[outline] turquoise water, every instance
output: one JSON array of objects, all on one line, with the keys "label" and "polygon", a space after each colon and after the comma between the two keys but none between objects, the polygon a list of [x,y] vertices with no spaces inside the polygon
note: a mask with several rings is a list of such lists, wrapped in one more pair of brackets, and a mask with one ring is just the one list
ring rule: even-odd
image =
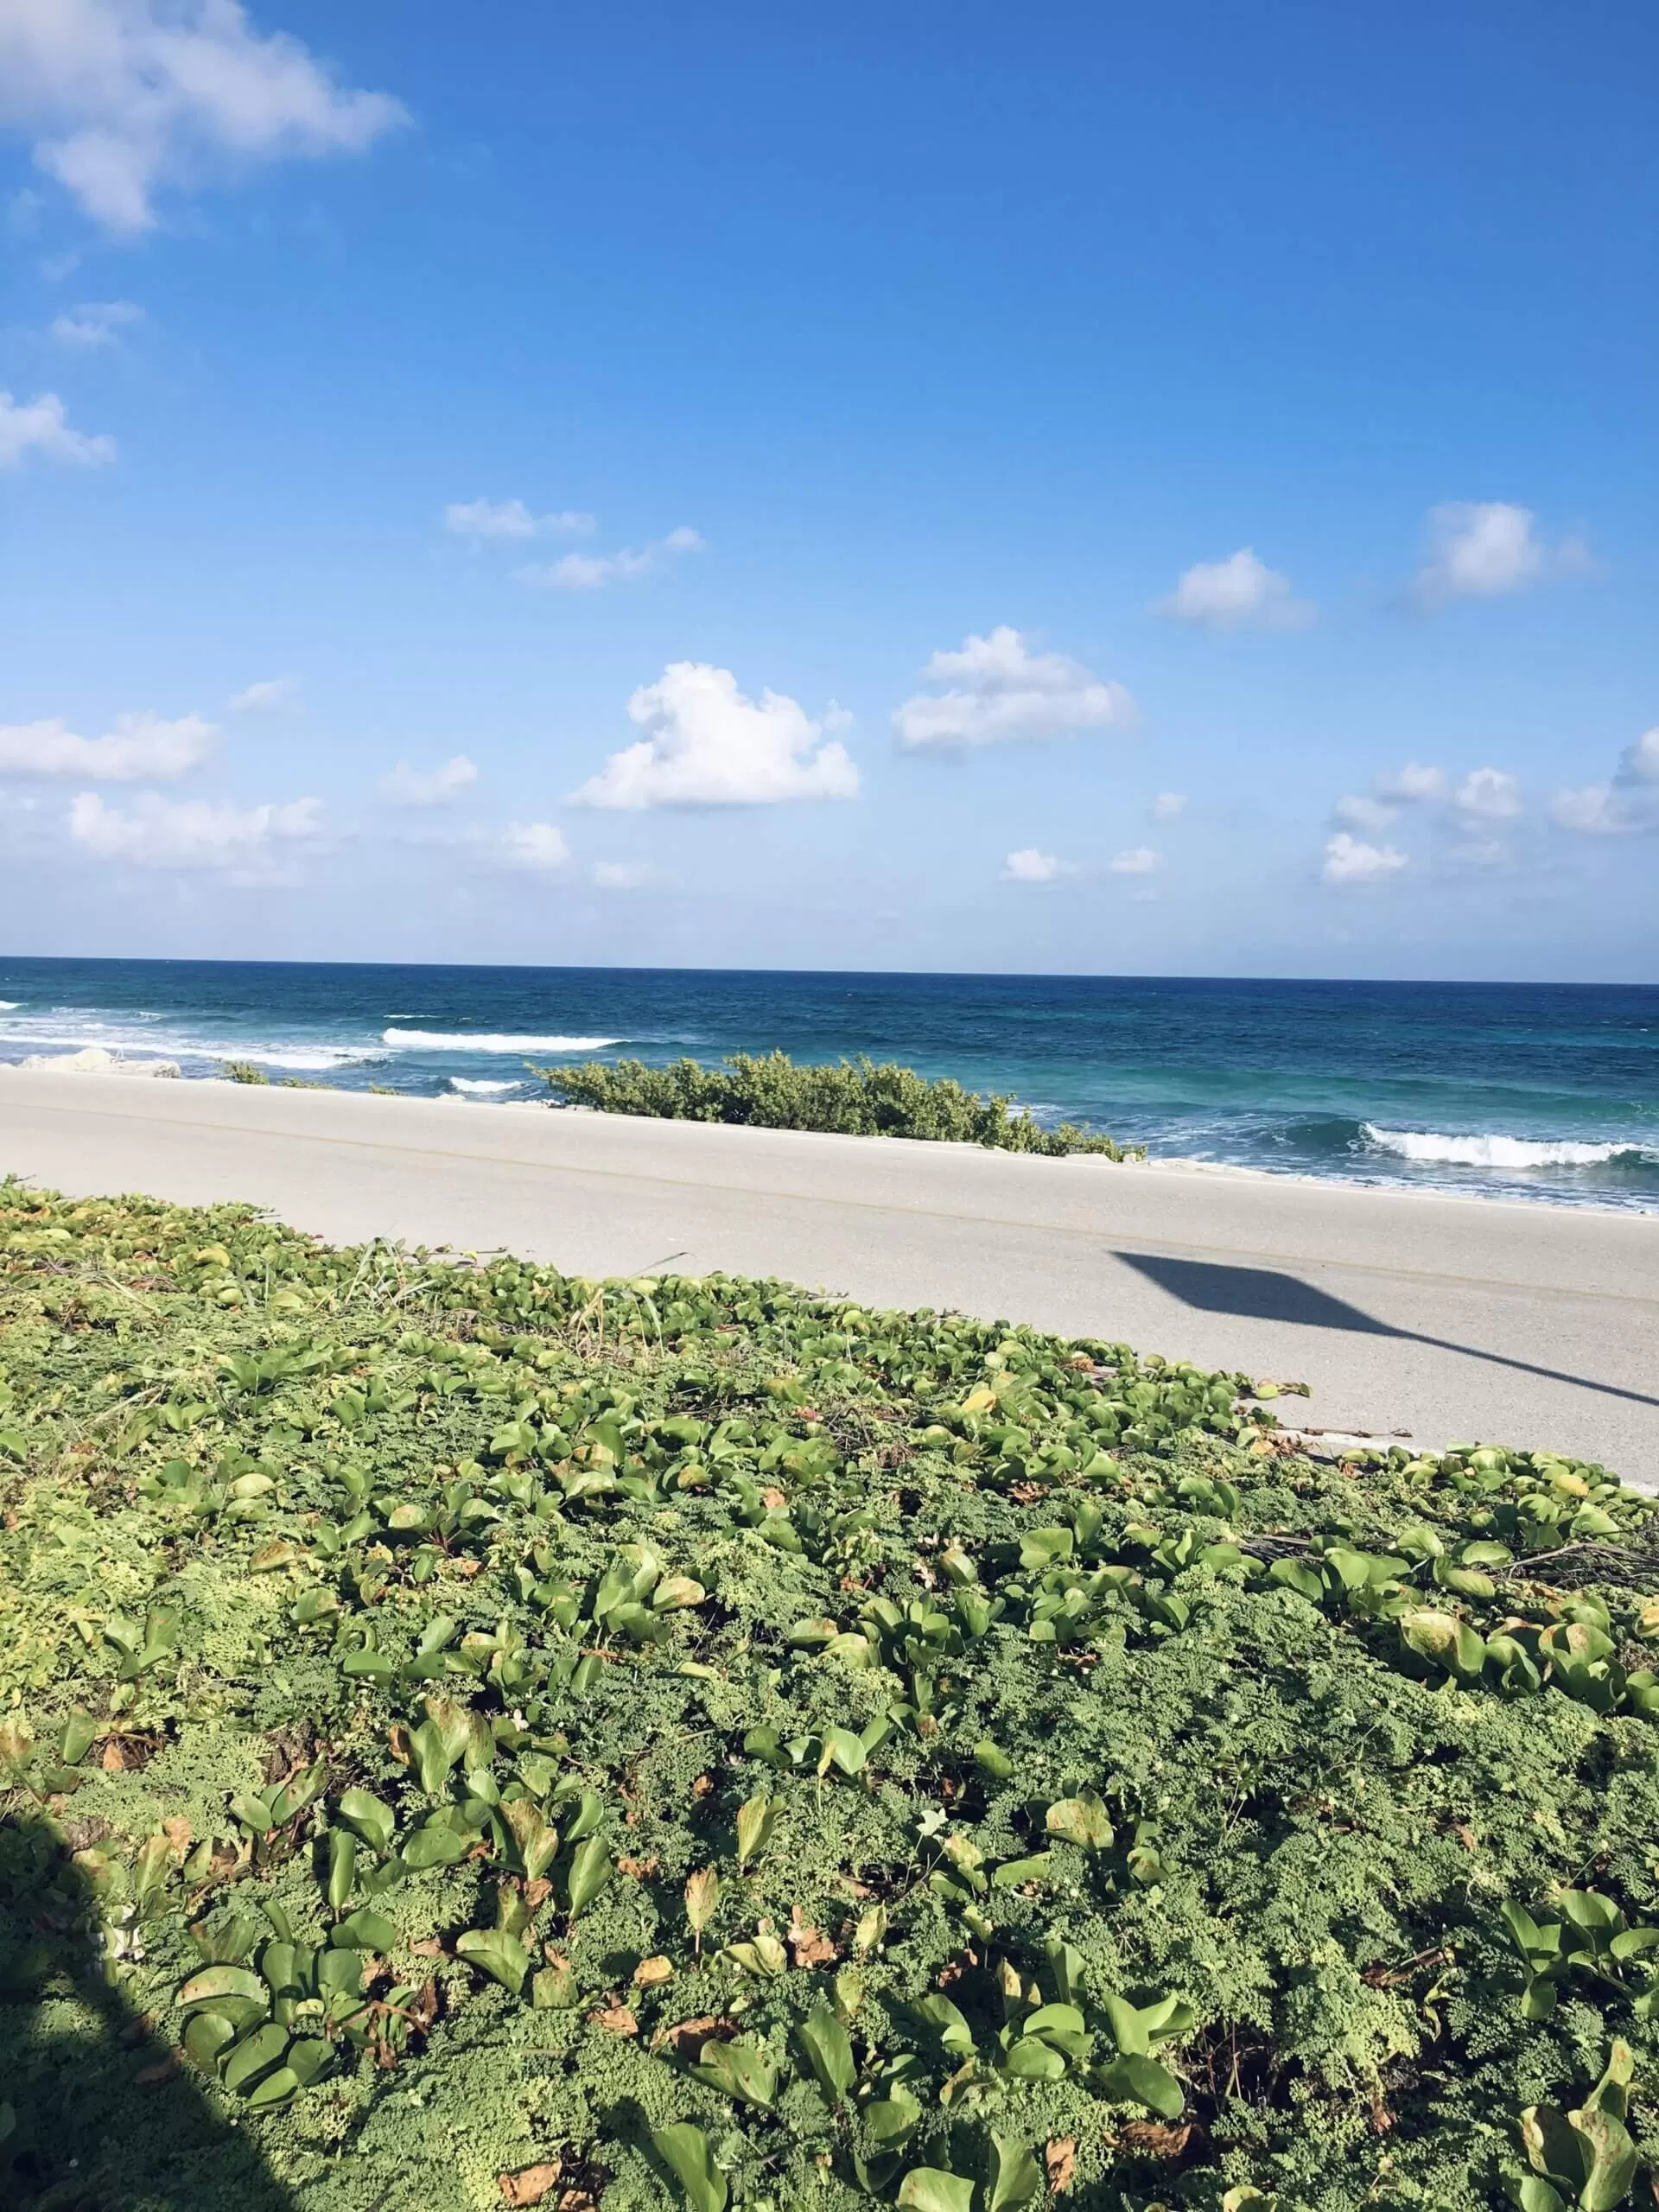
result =
[{"label": "turquoise water", "polygon": [[225,1058],[252,1059],[270,1073],[494,1104],[524,1104],[541,1095],[525,1062],[635,1055],[652,1061],[779,1048],[803,1060],[866,1052],[1015,1096],[1044,1119],[1080,1119],[1161,1154],[1302,1174],[1659,1210],[1659,988],[923,976],[0,959],[0,1061],[100,1044],[133,1058],[172,1058],[188,1077],[213,1076]]}]

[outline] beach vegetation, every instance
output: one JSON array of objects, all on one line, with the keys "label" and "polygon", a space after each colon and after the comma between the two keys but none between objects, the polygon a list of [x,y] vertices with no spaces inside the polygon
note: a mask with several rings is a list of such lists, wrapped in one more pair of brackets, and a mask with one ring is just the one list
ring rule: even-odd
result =
[{"label": "beach vegetation", "polygon": [[763,1054],[734,1053],[714,1066],[686,1058],[657,1067],[635,1058],[533,1069],[560,1102],[606,1112],[662,1119],[724,1122],[755,1127],[949,1141],[1046,1156],[1094,1153],[1116,1161],[1144,1156],[1143,1148],[1122,1147],[1109,1136],[1068,1122],[1050,1128],[1006,1096],[975,1094],[951,1078],[928,1078],[896,1062],[877,1062],[864,1055],[835,1063],[798,1064],[779,1050]]},{"label": "beach vegetation", "polygon": [[537,2203],[563,2212],[847,2212],[881,2204],[931,2212],[1357,2212],[1373,2207],[1596,2212],[1648,2201],[1659,2150],[1659,1556],[1654,1504],[1594,1465],[1499,1445],[1312,1453],[1275,1422],[1266,1382],[945,1313],[890,1313],[767,1281],[660,1274],[603,1283],[518,1262],[329,1247],[237,1208],[62,1198],[0,1183],[0,2198],[23,2208],[466,2212]]}]

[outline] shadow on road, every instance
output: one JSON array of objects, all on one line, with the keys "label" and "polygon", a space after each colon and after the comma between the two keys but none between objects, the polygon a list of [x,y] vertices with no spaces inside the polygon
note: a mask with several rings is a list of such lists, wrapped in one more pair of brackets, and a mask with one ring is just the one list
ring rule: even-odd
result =
[{"label": "shadow on road", "polygon": [[252,2145],[214,2111],[168,2044],[103,1977],[98,1906],[86,1878],[50,1824],[38,1817],[0,1815],[0,2203],[26,2212],[293,2212],[293,2198],[270,2175]]},{"label": "shadow on road", "polygon": [[1273,1322],[1383,1337],[1424,1345],[1641,1405],[1659,1406],[1659,1397],[1388,1324],[1294,1276],[1280,1271],[1119,1250],[1113,1255],[1183,1303],[1198,1310]]}]

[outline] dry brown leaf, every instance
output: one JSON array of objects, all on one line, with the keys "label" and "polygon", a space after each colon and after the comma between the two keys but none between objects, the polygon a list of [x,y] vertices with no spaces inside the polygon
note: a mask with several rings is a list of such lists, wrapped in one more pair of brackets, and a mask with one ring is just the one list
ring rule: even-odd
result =
[{"label": "dry brown leaf", "polygon": [[1048,2141],[1045,2148],[1044,2158],[1048,2187],[1055,2195],[1070,2189],[1075,2174],[1076,2160],[1075,2138],[1057,2138]]},{"label": "dry brown leaf", "polygon": [[839,1955],[836,1946],[822,1935],[819,1929],[805,1922],[798,1904],[791,1908],[791,1923],[785,1939],[793,1952],[794,1964],[798,1969],[834,1961]]},{"label": "dry brown leaf", "polygon": [[106,1772],[122,1772],[127,1770],[127,1761],[121,1738],[111,1737],[105,1742],[99,1758],[100,1768]]},{"label": "dry brown leaf", "polygon": [[649,1988],[659,1986],[671,1980],[675,1971],[671,1961],[661,1955],[643,1960],[633,1972],[632,1980],[635,1986],[641,1988]]},{"label": "dry brown leaf", "polygon": [[703,2015],[690,2018],[664,2030],[657,2039],[658,2043],[671,2044],[678,2056],[695,2061],[705,2040],[727,2038],[737,2032],[737,2023],[728,2016]]},{"label": "dry brown leaf", "polygon": [[785,1506],[787,1502],[785,1494],[774,1487],[763,1490],[761,1493],[762,1503],[770,1510],[779,1510]]},{"label": "dry brown leaf", "polygon": [[699,1799],[707,1796],[715,1787],[711,1775],[705,1773],[697,1777],[691,1785],[691,1796]]},{"label": "dry brown leaf", "polygon": [[422,1940],[408,1946],[412,1955],[427,1957],[441,1957],[444,1955],[444,1947],[441,1939],[434,1937]]},{"label": "dry brown leaf", "polygon": [[638,1879],[647,1879],[660,1870],[660,1861],[657,1857],[637,1858],[623,1855],[616,1859],[617,1870],[626,1876]]},{"label": "dry brown leaf", "polygon": [[192,1840],[193,1834],[191,1824],[187,1817],[177,1815],[163,1821],[160,1827],[175,1850],[181,1853],[187,1851]]},{"label": "dry brown leaf", "polygon": [[599,2009],[589,2016],[593,2022],[611,2033],[626,2037],[637,2036],[639,2031],[637,2018],[630,2007],[622,2005]]},{"label": "dry brown leaf", "polygon": [[1194,2132],[1192,2122],[1173,2126],[1154,2120],[1136,2120],[1128,2123],[1122,2129],[1120,2141],[1137,2152],[1154,2157],[1173,2160],[1180,2158]]},{"label": "dry brown leaf", "polygon": [[525,1883],[524,1888],[525,1904],[532,1915],[537,1911],[552,1892],[553,1885],[548,1878],[539,1877]]},{"label": "dry brown leaf", "polygon": [[176,2058],[170,2054],[166,2059],[140,2069],[133,2077],[135,2086],[141,2088],[151,2088],[160,2086],[172,2080],[179,2071]]},{"label": "dry brown leaf", "polygon": [[497,2182],[505,2204],[513,2207],[531,2206],[541,2202],[558,2183],[563,2170],[561,2161],[555,2160],[499,2176]]}]

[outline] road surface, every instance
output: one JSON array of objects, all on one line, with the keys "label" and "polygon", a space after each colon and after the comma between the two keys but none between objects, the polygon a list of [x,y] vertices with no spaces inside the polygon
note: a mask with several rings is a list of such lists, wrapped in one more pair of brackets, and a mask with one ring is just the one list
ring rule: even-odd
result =
[{"label": "road surface", "polygon": [[0,1068],[0,1168],[77,1194],[141,1191],[180,1202],[244,1198],[336,1242],[383,1237],[481,1251],[503,1248],[589,1275],[674,1269],[771,1274],[884,1305],[953,1306],[1313,1386],[1313,1396],[1277,1408],[1288,1421],[1437,1446],[1460,1439],[1553,1446],[1659,1488],[1659,1217],[1154,1166],[1027,1158],[957,1147],[640,1121],[582,1113]]}]

